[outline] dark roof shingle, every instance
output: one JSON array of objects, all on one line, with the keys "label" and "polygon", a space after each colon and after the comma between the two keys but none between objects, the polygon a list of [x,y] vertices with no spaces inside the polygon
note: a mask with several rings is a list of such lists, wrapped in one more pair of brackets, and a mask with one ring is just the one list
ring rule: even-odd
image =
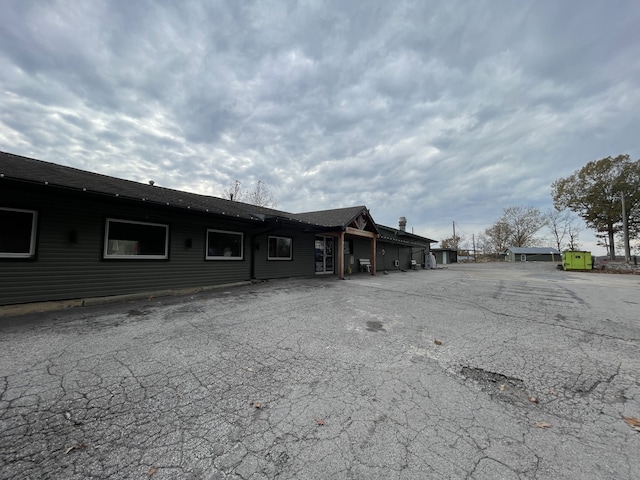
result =
[{"label": "dark roof shingle", "polygon": [[148,202],[162,205],[196,210],[246,219],[257,219],[256,215],[291,217],[290,213],[210,196],[203,195],[122,179],[7,153],[0,151],[0,177],[98,194]]},{"label": "dark roof shingle", "polygon": [[4,178],[74,190],[152,203],[172,207],[189,209],[248,220],[260,220],[277,218],[291,222],[324,227],[346,227],[355,217],[368,209],[364,206],[360,206],[295,214],[288,212],[220,198],[198,194],[122,179],[8,153],[0,151],[0,178]]},{"label": "dark roof shingle", "polygon": [[305,222],[326,227],[343,227],[348,225],[357,217],[367,210],[366,206],[353,206],[355,207],[350,207],[335,209],[309,212],[293,214],[293,218]]}]

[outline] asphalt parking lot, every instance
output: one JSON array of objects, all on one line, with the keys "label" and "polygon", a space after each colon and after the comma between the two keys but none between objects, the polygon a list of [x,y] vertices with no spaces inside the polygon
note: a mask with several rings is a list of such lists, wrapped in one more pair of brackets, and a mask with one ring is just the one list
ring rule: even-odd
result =
[{"label": "asphalt parking lot", "polygon": [[561,272],[549,264],[455,264],[445,269],[372,276],[360,275],[344,281],[328,278],[281,280],[181,297],[151,298],[141,301],[0,318],[0,477],[6,479],[479,479],[640,479],[640,432],[633,428],[634,418],[640,418],[640,276]]}]

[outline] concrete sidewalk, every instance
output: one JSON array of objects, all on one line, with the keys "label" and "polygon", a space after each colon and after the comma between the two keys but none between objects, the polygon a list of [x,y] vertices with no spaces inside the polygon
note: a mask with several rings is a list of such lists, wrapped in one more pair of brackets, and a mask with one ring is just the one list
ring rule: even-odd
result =
[{"label": "concrete sidewalk", "polygon": [[450,265],[448,269],[356,277],[343,281],[325,278],[277,281],[181,296],[150,299],[0,319],[0,477],[66,479],[104,478],[173,479],[629,479],[640,479],[640,434],[623,419],[640,417],[640,331],[637,294],[640,278],[556,271],[551,265],[497,265]]}]

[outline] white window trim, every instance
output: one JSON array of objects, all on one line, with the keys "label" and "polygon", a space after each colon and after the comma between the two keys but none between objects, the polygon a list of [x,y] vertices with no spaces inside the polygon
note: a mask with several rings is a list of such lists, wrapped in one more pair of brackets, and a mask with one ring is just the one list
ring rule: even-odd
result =
[{"label": "white window trim", "polygon": [[[244,260],[244,233],[235,231],[231,231],[215,229],[207,229],[206,233],[205,244],[206,251],[205,254],[205,260],[210,260],[233,261]],[[220,233],[227,234],[236,235],[240,236],[240,256],[229,256],[209,255],[209,233]]]},{"label": "white window trim", "polygon": [[[146,222],[125,220],[116,218],[107,218],[105,222],[105,227],[103,251],[103,259],[120,259],[143,260],[164,259],[168,259],[169,237],[169,226],[165,224]],[[108,255],[109,229],[110,222],[145,225],[151,226],[164,227],[165,231],[165,251],[164,255]]]},{"label": "white window trim", "polygon": [[[267,261],[291,261],[293,253],[293,237],[273,236],[268,236],[267,245]],[[285,239],[290,241],[290,251],[288,257],[271,257],[269,254],[269,242],[271,238],[276,239]]]},{"label": "white window trim", "polygon": [[0,258],[31,258],[35,257],[36,232],[38,212],[34,210],[21,209],[4,207],[0,207],[0,210],[10,211],[17,212],[28,213],[32,214],[31,234],[30,241],[29,252],[0,252]]}]

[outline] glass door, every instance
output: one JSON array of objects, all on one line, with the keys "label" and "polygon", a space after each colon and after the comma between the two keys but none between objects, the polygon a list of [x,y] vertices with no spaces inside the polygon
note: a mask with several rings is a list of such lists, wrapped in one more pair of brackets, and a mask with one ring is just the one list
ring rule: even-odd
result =
[{"label": "glass door", "polygon": [[316,236],[315,243],[315,274],[330,274],[334,272],[334,255],[333,251],[334,245],[334,238],[325,236]]}]

